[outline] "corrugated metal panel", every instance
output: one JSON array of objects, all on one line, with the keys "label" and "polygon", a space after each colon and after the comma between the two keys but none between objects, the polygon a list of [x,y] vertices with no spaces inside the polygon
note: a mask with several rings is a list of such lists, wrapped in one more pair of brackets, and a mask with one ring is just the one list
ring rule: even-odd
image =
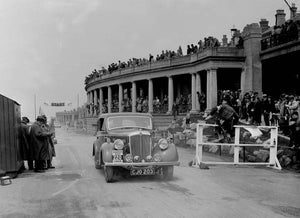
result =
[{"label": "corrugated metal panel", "polygon": [[22,160],[20,160],[18,140],[18,130],[20,122],[20,108],[19,104],[12,100],[4,96],[0,95],[0,169],[1,169],[7,172],[13,172],[18,171],[22,164]]}]

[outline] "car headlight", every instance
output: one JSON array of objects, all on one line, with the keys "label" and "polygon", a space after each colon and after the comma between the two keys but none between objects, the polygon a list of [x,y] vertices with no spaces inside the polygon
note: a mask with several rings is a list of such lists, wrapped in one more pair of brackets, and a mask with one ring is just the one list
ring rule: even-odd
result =
[{"label": "car headlight", "polygon": [[166,139],[163,138],[159,140],[158,144],[160,148],[160,149],[164,150],[168,148],[168,143]]},{"label": "car headlight", "polygon": [[135,157],[134,155],[134,162],[139,162],[140,161],[140,157],[136,155]]},{"label": "car headlight", "polygon": [[153,160],[152,156],[150,155],[149,154],[146,158],[147,163],[148,162],[152,162]]},{"label": "car headlight", "polygon": [[154,161],[156,162],[160,162],[161,160],[161,156],[159,154],[155,154],[153,157]]},{"label": "car headlight", "polygon": [[118,150],[122,150],[124,147],[124,142],[120,139],[116,139],[114,142],[114,148]]},{"label": "car headlight", "polygon": [[130,154],[126,154],[124,158],[126,162],[130,163],[133,162],[133,156]]}]

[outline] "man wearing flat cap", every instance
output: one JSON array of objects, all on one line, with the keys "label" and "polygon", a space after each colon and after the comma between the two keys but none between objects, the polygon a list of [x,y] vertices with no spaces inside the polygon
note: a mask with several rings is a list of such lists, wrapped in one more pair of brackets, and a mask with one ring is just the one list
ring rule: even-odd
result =
[{"label": "man wearing flat cap", "polygon": [[33,157],[35,161],[35,172],[44,172],[44,165],[43,163],[47,160],[49,160],[49,147],[47,141],[48,137],[52,135],[52,133],[45,131],[42,126],[45,121],[45,118],[41,116],[38,116],[35,123],[31,126],[30,137],[30,141],[33,148]]}]

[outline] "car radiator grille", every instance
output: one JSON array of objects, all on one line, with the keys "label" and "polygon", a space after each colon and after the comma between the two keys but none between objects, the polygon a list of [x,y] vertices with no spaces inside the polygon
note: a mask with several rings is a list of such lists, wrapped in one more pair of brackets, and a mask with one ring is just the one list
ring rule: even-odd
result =
[{"label": "car radiator grille", "polygon": [[131,151],[131,155],[132,153],[133,157],[137,155],[140,156],[141,160],[146,160],[146,157],[151,154],[150,145],[150,136],[148,135],[135,135],[130,137]]}]

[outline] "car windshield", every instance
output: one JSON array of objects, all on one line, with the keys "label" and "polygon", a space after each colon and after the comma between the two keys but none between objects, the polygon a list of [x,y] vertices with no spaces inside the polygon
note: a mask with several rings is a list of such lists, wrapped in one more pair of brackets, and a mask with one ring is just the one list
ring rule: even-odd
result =
[{"label": "car windshield", "polygon": [[107,122],[108,124],[108,129],[111,129],[126,128],[130,127],[131,128],[135,128],[152,129],[152,125],[150,117],[136,116],[117,116],[113,117],[109,117]]}]

